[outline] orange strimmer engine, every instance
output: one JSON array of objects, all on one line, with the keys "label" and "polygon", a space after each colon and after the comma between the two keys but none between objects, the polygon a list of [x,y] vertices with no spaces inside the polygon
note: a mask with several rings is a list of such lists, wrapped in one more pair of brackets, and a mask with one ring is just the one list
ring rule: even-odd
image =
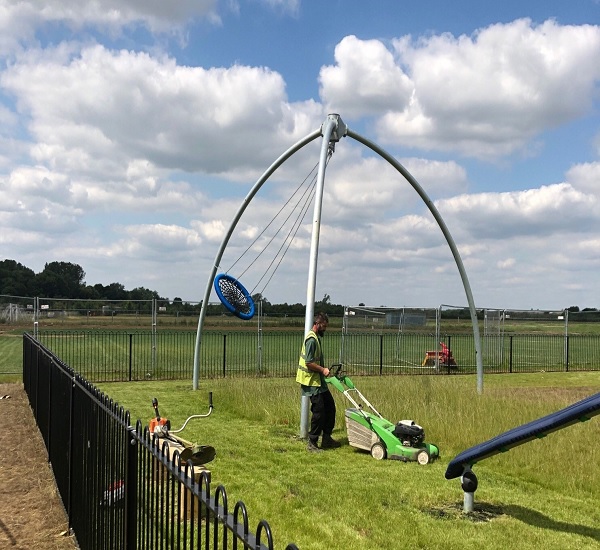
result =
[{"label": "orange strimmer engine", "polygon": [[157,398],[153,398],[152,402],[155,412],[156,416],[150,420],[149,424],[149,428],[150,432],[160,437],[166,436],[171,428],[170,420],[165,418],[161,418],[159,413],[158,406],[158,402]]}]

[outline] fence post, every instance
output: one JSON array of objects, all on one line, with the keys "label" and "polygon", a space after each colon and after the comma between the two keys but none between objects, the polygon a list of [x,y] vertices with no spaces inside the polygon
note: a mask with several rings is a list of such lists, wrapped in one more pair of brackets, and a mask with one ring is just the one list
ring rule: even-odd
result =
[{"label": "fence post", "polygon": [[570,337],[568,334],[565,339],[566,340],[565,345],[565,372],[569,372],[569,345]]},{"label": "fence post", "polygon": [[48,386],[47,390],[48,396],[48,405],[46,430],[47,438],[46,446],[47,448],[47,453],[48,463],[50,460],[52,449],[51,447],[52,443],[51,431],[52,411],[52,399],[53,373],[55,370],[53,367],[48,370]]},{"label": "fence post", "polygon": [[379,362],[380,360],[379,373],[381,377],[383,370],[383,334],[380,334],[380,353]]},{"label": "fence post", "polygon": [[68,488],[67,492],[68,496],[68,502],[64,503],[67,513],[69,525],[68,526],[70,531],[72,528],[72,509],[73,487],[73,449],[75,404],[75,380],[72,378],[69,385],[70,389],[69,394],[69,429],[68,452],[68,469],[69,473],[68,478]]},{"label": "fence post", "polygon": [[125,550],[135,550],[137,546],[137,480],[138,448],[135,427],[129,426],[125,432],[126,464],[124,484],[125,484],[125,510],[124,519],[125,523],[124,527],[125,531]]},{"label": "fence post", "polygon": [[133,335],[131,332],[129,335],[129,380],[131,383],[132,379],[132,343]]},{"label": "fence post", "polygon": [[513,335],[509,335],[509,373],[512,373],[513,363]]},{"label": "fence post", "polygon": [[227,336],[225,333],[223,336],[223,363],[222,361],[223,377],[227,376],[226,375],[226,354],[227,346],[226,344]]}]

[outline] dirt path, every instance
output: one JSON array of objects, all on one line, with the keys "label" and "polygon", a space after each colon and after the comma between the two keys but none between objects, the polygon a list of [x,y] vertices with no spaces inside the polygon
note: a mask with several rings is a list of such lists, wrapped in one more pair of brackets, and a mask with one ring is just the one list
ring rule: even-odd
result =
[{"label": "dirt path", "polygon": [[11,396],[0,400],[0,415],[3,420],[0,430],[0,448],[2,452],[0,462],[0,548],[26,550],[32,549],[55,550],[72,550],[77,548],[73,537],[67,533],[68,524],[66,515],[55,485],[54,478],[47,460],[47,453],[40,433],[37,427],[25,393],[21,384],[0,384],[0,397]]}]

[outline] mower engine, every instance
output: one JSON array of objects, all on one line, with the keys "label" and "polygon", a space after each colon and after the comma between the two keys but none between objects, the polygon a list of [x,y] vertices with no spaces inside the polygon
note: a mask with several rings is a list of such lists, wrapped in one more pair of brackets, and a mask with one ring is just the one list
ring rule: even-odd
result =
[{"label": "mower engine", "polygon": [[409,447],[418,447],[422,446],[425,437],[425,433],[422,427],[411,420],[401,420],[396,425],[392,433],[401,441],[402,445]]}]

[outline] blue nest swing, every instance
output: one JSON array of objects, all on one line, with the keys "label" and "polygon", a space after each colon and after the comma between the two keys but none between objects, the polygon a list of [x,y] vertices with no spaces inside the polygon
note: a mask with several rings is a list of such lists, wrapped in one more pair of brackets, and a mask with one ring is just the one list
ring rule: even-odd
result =
[{"label": "blue nest swing", "polygon": [[243,285],[235,278],[225,273],[221,273],[215,277],[214,283],[214,287],[218,297],[227,310],[239,318],[245,320],[251,319],[255,313],[255,305],[249,293]]}]

